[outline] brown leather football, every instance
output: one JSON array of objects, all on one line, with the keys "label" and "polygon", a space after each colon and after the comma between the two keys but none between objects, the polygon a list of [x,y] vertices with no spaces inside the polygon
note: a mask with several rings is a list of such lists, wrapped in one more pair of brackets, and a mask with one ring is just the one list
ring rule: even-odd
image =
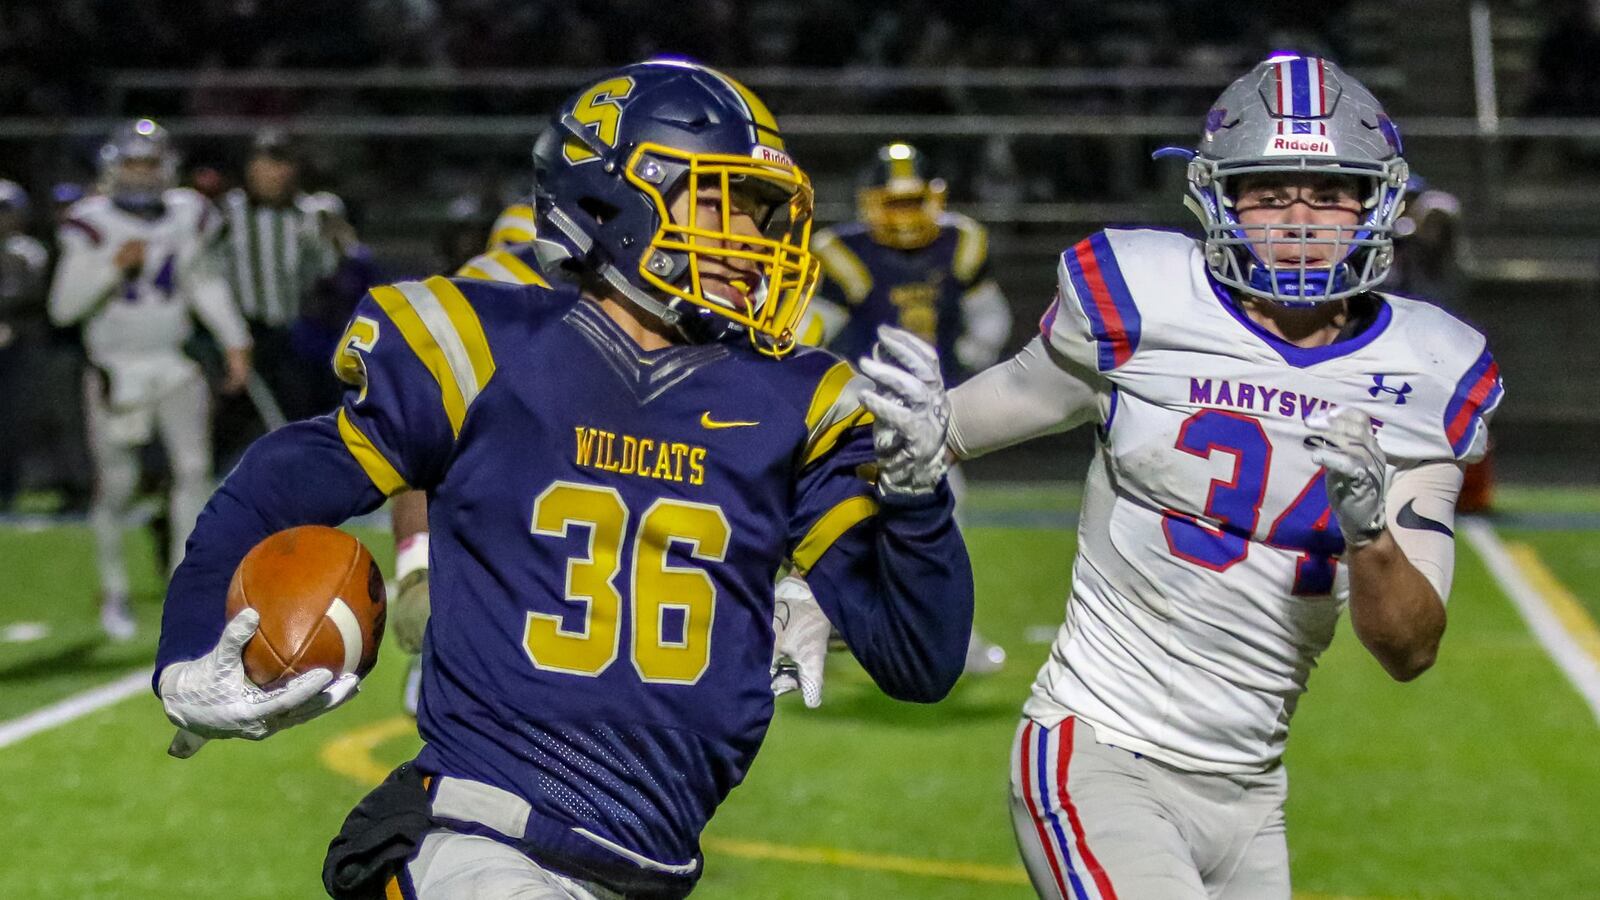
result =
[{"label": "brown leather football", "polygon": [[321,526],[303,526],[280,531],[257,544],[237,567],[226,598],[229,621],[247,606],[257,610],[261,618],[259,629],[242,651],[246,674],[255,684],[270,690],[281,686],[300,674],[323,667],[336,676],[352,672],[364,677],[375,664],[385,622],[386,598],[382,576],[369,551],[357,539],[337,529]]}]

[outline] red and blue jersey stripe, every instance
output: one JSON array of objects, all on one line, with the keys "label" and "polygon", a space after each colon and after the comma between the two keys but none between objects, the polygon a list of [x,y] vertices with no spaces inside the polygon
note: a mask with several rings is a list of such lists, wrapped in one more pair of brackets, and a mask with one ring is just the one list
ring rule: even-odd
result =
[{"label": "red and blue jersey stripe", "polygon": [[1446,437],[1457,457],[1462,456],[1471,446],[1483,418],[1497,406],[1504,392],[1497,365],[1487,348],[1461,378],[1443,416]]},{"label": "red and blue jersey stripe", "polygon": [[[1126,363],[1137,349],[1141,328],[1141,318],[1105,232],[1098,232],[1063,253],[1062,264],[1069,277],[1073,291],[1090,324],[1092,335],[1097,345],[1097,367],[1099,371],[1110,371]],[[1053,310],[1045,317],[1053,322]]]}]

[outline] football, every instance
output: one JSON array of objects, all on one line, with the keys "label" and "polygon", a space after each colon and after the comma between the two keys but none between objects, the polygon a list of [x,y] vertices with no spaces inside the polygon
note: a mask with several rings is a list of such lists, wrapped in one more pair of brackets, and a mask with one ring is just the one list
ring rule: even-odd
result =
[{"label": "football", "polygon": [[265,689],[276,689],[302,673],[323,667],[336,675],[354,673],[364,678],[375,663],[385,624],[386,598],[382,575],[370,552],[357,539],[337,529],[321,526],[303,526],[276,532],[253,547],[235,571],[227,596],[227,615],[230,620],[248,606],[260,614],[260,628],[244,648],[243,661],[248,678]]}]

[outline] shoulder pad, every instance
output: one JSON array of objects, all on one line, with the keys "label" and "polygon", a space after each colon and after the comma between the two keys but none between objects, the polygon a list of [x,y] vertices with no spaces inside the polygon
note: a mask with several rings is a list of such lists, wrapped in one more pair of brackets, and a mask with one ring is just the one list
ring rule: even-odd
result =
[{"label": "shoulder pad", "polygon": [[850,302],[858,303],[865,299],[872,289],[873,280],[870,271],[855,250],[848,246],[839,228],[824,229],[813,236],[811,243],[811,250],[821,263],[825,276],[839,285]]},{"label": "shoulder pad", "polygon": [[944,213],[940,219],[941,227],[954,229],[958,235],[953,256],[952,269],[958,280],[964,283],[970,283],[979,275],[987,261],[988,237],[987,229],[971,217],[958,213]]},{"label": "shoulder pad", "polygon": [[547,288],[551,285],[533,267],[531,250],[525,254],[518,253],[516,248],[505,248],[489,251],[471,259],[456,271],[455,277],[520,285],[533,285]]},{"label": "shoulder pad", "polygon": [[1427,420],[1397,422],[1405,431],[1416,429],[1419,441],[1425,433],[1436,456],[1448,453],[1457,460],[1472,461],[1481,457],[1487,448],[1487,423],[1504,396],[1504,386],[1485,337],[1474,328],[1432,303],[1385,293],[1384,297],[1393,309],[1398,340],[1414,355],[1414,367],[1428,374],[1432,404],[1423,399]]},{"label": "shoulder pad", "polygon": [[856,372],[851,364],[830,352],[816,348],[804,347],[798,349],[793,357],[782,364],[803,366],[807,370],[804,376],[810,392],[804,419],[807,436],[801,464],[806,466],[827,455],[848,428],[871,423],[873,417],[860,403],[860,394],[871,387],[870,380]]}]

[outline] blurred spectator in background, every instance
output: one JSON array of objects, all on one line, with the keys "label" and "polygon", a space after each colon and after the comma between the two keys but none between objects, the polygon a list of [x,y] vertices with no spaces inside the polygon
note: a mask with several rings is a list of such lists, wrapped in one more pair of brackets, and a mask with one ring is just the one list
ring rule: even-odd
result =
[{"label": "blurred spectator in background", "polygon": [[483,252],[495,230],[497,206],[479,194],[470,193],[457,196],[449,204],[446,223],[436,237],[436,259],[431,271],[453,272],[469,260]]},{"label": "blurred spectator in background", "polygon": [[1465,283],[1459,244],[1461,206],[1458,198],[1448,192],[1430,188],[1421,177],[1413,177],[1408,186],[1405,212],[1395,225],[1395,261],[1384,288],[1438,303],[1447,308],[1458,307]]},{"label": "blurred spectator in background", "polygon": [[323,209],[299,191],[300,161],[295,144],[287,134],[276,129],[260,132],[254,139],[244,173],[244,186],[230,191],[223,197],[223,251],[237,303],[250,329],[255,349],[255,363],[260,379],[245,396],[223,403],[216,421],[218,460],[233,461],[248,443],[270,428],[278,412],[291,421],[324,412],[333,377],[326,358],[312,359],[295,352],[291,329],[315,283],[335,272],[340,257],[334,243],[323,230]]},{"label": "blurred spectator in background", "polygon": [[48,257],[45,247],[39,241],[23,233],[30,210],[28,195],[17,183],[0,178],[0,398],[12,413],[0,427],[0,511],[9,508],[21,486],[26,451],[39,445],[30,438],[37,433],[43,398],[33,387],[39,361],[43,354],[47,335],[44,294]]},{"label": "blurred spectator in background", "polygon": [[[375,262],[371,250],[361,242],[341,198],[329,191],[308,195],[303,205],[318,217],[320,231],[334,248],[338,261],[334,269],[314,283],[291,329],[291,342],[296,355],[331,370],[331,363],[338,341],[357,305],[368,289],[386,281]],[[319,410],[330,409],[339,402],[341,385],[335,378],[316,378],[310,386],[312,404]]]},{"label": "blurred spectator in background", "polygon": [[1600,21],[1600,12],[1590,0],[1557,0],[1550,4],[1548,25],[1538,43],[1531,74],[1531,84],[1525,111],[1527,116],[1600,116]]}]

